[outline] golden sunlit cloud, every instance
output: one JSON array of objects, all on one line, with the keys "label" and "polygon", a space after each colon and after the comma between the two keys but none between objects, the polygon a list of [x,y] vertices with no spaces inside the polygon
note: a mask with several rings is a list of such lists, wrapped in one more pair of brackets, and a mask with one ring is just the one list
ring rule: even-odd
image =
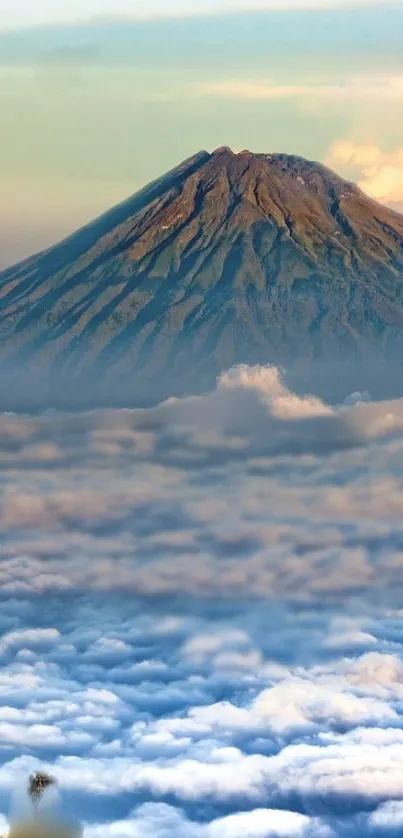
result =
[{"label": "golden sunlit cloud", "polygon": [[281,84],[269,81],[264,82],[232,79],[198,85],[191,91],[200,96],[212,97],[233,98],[247,100],[270,100],[274,99],[307,97],[337,100],[369,100],[380,99],[384,101],[396,101],[403,102],[403,76],[380,76],[364,76],[354,77],[337,84]]},{"label": "golden sunlit cloud", "polygon": [[361,189],[371,197],[398,210],[403,212],[403,146],[399,147],[387,152],[372,144],[361,144],[348,140],[338,140],[332,146],[325,162],[332,168],[350,174],[356,178]]}]

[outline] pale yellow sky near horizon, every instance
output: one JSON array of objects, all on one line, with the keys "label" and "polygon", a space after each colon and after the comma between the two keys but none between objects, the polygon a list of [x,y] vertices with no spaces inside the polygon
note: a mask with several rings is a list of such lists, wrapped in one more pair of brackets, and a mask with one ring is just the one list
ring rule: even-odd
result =
[{"label": "pale yellow sky near horizon", "polygon": [[[253,151],[294,153],[326,163],[342,175],[356,180],[369,195],[403,211],[403,59],[399,34],[403,29],[403,7],[396,3],[387,8],[378,3],[373,7],[264,14],[149,22],[146,26],[133,23],[71,27],[0,36],[0,96],[2,119],[0,138],[0,266],[8,264],[61,239],[203,147],[211,151],[222,144]],[[5,0],[0,0],[0,21],[4,22]]]}]

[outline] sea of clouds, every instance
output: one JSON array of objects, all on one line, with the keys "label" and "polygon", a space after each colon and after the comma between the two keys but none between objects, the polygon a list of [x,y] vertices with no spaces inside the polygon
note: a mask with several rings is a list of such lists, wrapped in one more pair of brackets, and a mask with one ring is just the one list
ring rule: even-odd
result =
[{"label": "sea of clouds", "polygon": [[354,394],[339,407],[289,392],[278,369],[268,367],[236,367],[220,377],[214,392],[194,398],[172,399],[152,409],[25,415],[3,414],[0,419],[0,833],[4,833],[30,772],[46,769],[58,780],[62,806],[83,824],[87,838],[221,838],[395,836],[403,829],[403,400],[373,402],[368,394]]}]

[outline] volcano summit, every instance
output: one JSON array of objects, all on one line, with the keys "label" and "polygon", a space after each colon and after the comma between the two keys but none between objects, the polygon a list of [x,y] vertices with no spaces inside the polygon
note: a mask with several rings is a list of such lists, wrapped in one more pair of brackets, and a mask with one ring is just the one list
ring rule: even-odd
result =
[{"label": "volcano summit", "polygon": [[219,371],[238,363],[269,363],[304,369],[330,365],[377,364],[400,366],[403,349],[403,217],[366,197],[358,188],[317,163],[282,154],[235,153],[223,147],[212,153],[200,152],[64,242],[0,274],[0,336],[1,406],[13,407],[13,400],[52,398],[54,403],[67,403],[73,392],[85,404],[96,394],[96,400],[136,404],[168,395],[197,391],[210,384]]}]

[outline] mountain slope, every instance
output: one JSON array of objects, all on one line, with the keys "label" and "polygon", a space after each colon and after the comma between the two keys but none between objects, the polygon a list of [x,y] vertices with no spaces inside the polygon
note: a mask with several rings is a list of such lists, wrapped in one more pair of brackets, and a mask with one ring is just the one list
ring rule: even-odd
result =
[{"label": "mountain slope", "polygon": [[157,391],[161,395],[206,387],[220,370],[238,362],[286,364],[375,358],[401,360],[403,345],[403,217],[368,199],[359,189],[318,164],[282,154],[235,154],[225,147],[211,154],[203,151],[59,245],[0,274],[0,365],[9,382],[24,375],[27,382],[51,382],[54,395],[69,384],[76,390],[120,388],[140,400]]}]

